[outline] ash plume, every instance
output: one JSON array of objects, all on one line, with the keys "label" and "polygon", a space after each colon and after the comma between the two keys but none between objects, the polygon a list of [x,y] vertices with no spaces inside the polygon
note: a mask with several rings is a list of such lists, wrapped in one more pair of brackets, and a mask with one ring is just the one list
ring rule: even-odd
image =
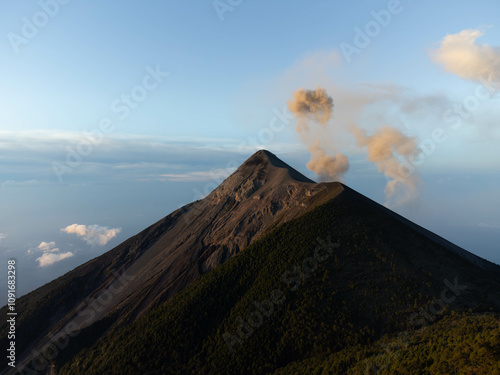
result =
[{"label": "ash plume", "polygon": [[415,138],[407,136],[397,129],[387,126],[380,129],[371,135],[369,135],[353,123],[350,128],[356,140],[357,146],[365,148],[368,152],[368,161],[375,163],[379,171],[383,173],[389,180],[386,185],[385,192],[387,199],[386,205],[388,205],[390,200],[396,200],[396,203],[401,204],[405,203],[413,199],[416,195],[417,186],[419,179],[414,175],[401,176],[400,170],[405,166],[399,161],[398,157],[408,158],[410,155],[419,153],[419,149]]},{"label": "ash plume", "polygon": [[[331,116],[333,108],[333,99],[327,94],[325,89],[319,87],[313,90],[300,89],[294,92],[292,101],[288,101],[289,110],[296,115],[299,121],[299,126],[303,125],[307,125],[307,120],[311,120],[325,126]],[[297,131],[301,131],[299,127]]]},{"label": "ash plume", "polygon": [[346,156],[339,152],[335,156],[326,154],[318,141],[309,148],[311,155],[311,160],[305,165],[308,169],[315,172],[320,178],[320,180],[326,180],[330,178],[334,179],[338,178],[340,179],[348,170],[350,165],[347,156]]},{"label": "ash plume", "polygon": [[[301,88],[293,93],[293,99],[287,102],[289,110],[298,120],[297,127],[297,131],[300,135],[303,142],[308,148],[311,156],[310,161],[305,165],[308,169],[314,172],[324,181],[330,181],[341,180],[343,176],[349,168],[348,157],[339,152],[337,152],[332,144],[327,142],[330,134],[328,125],[332,116],[333,106],[333,99],[327,94],[325,89],[319,87],[314,90],[309,90]],[[336,154],[332,155],[327,152]]]},{"label": "ash plume", "polygon": [[[400,205],[414,200],[418,194],[417,187],[420,181],[417,175],[401,173],[406,168],[403,160],[421,153],[416,139],[406,135],[394,126],[385,125],[380,127],[370,135],[356,124],[363,120],[360,114],[374,123],[393,123],[400,126],[404,114],[418,114],[423,106],[428,111],[434,107],[416,100],[408,100],[398,87],[369,87],[360,92],[336,91],[340,105],[336,110],[334,119],[333,101],[324,88],[318,87],[314,90],[299,89],[293,93],[293,98],[287,102],[290,111],[297,119],[297,132],[311,154],[306,167],[318,175],[321,181],[341,180],[350,167],[348,157],[340,151],[348,149],[354,152],[368,152],[367,161],[375,164],[379,172],[384,174],[388,179],[385,189],[386,205]],[[382,108],[387,108],[387,102],[392,103],[400,110],[400,116],[376,117]],[[377,112],[372,112],[376,105],[379,107]],[[355,144],[351,141],[354,135]]]}]

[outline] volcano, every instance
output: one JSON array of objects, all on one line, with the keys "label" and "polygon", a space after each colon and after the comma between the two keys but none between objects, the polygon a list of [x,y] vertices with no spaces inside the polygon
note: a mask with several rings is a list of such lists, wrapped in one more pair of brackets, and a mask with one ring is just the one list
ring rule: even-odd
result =
[{"label": "volcano", "polygon": [[[433,337],[443,337],[447,324],[462,329],[468,318],[471,326],[497,333],[500,308],[500,267],[461,248],[389,210],[339,182],[315,183],[268,151],[261,150],[251,156],[219,186],[204,198],[180,208],[113,249],[19,299],[16,308],[23,312],[17,323],[18,370],[28,373],[95,374],[197,374],[338,373],[388,370],[397,364],[382,365],[375,360],[380,340],[393,340],[404,331],[410,338],[404,351],[411,345],[426,344],[424,337],[436,330]],[[471,364],[476,372],[494,370],[499,358],[500,342],[488,337],[485,352],[489,359],[485,365]],[[2,323],[2,343],[7,344],[7,325]],[[434,364],[424,357],[419,364],[423,370]],[[255,311],[260,323],[253,326],[250,316]]]}]

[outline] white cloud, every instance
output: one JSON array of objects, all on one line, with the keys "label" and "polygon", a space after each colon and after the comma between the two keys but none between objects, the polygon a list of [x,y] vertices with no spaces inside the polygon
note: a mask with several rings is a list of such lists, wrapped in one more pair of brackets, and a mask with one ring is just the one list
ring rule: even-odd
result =
[{"label": "white cloud", "polygon": [[53,264],[67,258],[74,256],[75,255],[71,252],[59,253],[52,253],[48,252],[43,254],[43,255],[36,259],[36,261],[38,261],[40,267],[45,267]]},{"label": "white cloud", "polygon": [[[53,264],[67,258],[74,256],[73,252],[65,252],[61,253],[57,247],[54,241],[48,242],[43,241],[37,246],[36,250],[43,252],[41,256],[36,259],[40,267],[45,267]],[[32,249],[28,250],[28,254],[32,254],[33,252]]]},{"label": "white cloud", "polygon": [[444,37],[438,49],[430,53],[432,59],[443,66],[445,70],[458,76],[464,79],[476,81],[483,79],[489,82],[497,82],[500,78],[500,47],[477,43],[476,40],[485,34],[484,32],[476,29],[468,29],[456,34],[448,35]]},{"label": "white cloud", "polygon": [[8,236],[4,233],[0,233],[0,242]]},{"label": "white cloud", "polygon": [[102,226],[96,225],[89,225],[73,224],[61,229],[61,231],[71,234],[75,234],[89,244],[93,246],[98,245],[105,245],[113,238],[119,233],[121,232],[121,228],[110,228]]},{"label": "white cloud", "polygon": [[59,250],[60,249],[55,247],[55,242],[53,241],[51,242],[42,242],[37,246],[38,250],[45,252],[58,252]]}]

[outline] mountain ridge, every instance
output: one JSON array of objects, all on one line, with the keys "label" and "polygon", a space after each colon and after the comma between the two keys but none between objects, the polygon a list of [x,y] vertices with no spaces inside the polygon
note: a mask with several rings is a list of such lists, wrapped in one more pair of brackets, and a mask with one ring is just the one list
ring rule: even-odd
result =
[{"label": "mountain ridge", "polygon": [[[421,342],[421,329],[437,326],[437,332],[430,339],[435,353],[436,345],[451,328],[447,326],[446,321],[462,325],[450,335],[446,344],[451,346],[468,323],[479,333],[482,327],[492,327],[492,333],[498,332],[498,314],[500,310],[500,280],[438,243],[431,241],[425,234],[407,227],[404,221],[390,215],[380,205],[370,204],[358,193],[344,189],[340,194],[302,215],[277,227],[241,252],[132,324],[112,330],[101,340],[75,356],[72,361],[61,363],[61,374],[139,374],[262,374],[347,373],[351,366],[358,369],[353,374],[378,373],[379,363],[361,365],[359,361],[377,351],[376,342],[391,340],[401,347]],[[485,352],[484,365],[471,367],[478,374],[490,374],[500,351],[493,336],[492,347],[476,348],[470,344],[489,341],[487,332],[485,339],[468,338],[454,355],[462,362],[471,357],[476,363]],[[439,365],[441,372],[431,372],[425,367],[433,361],[424,357],[417,373],[452,373],[446,363]],[[281,298],[270,307],[270,302],[276,294]],[[474,355],[463,348],[473,347]],[[314,360],[314,367],[307,365]]]},{"label": "mountain ridge", "polygon": [[[35,330],[24,328],[24,320],[21,320],[19,329],[22,336],[29,337],[28,332],[44,335],[37,340],[27,340],[26,350],[38,349],[50,340],[47,334],[57,335],[66,324],[73,322],[81,329],[120,310],[119,322],[125,323],[135,320],[153,307],[168,299],[207,272],[226,261],[267,231],[299,215],[315,205],[310,203],[317,196],[324,197],[337,194],[342,190],[340,184],[317,184],[304,176],[269,152],[262,150],[254,154],[205,198],[182,207],[104,254],[80,266],[58,279],[30,293],[18,301],[20,309],[26,300],[39,301],[34,306],[45,301],[49,289],[72,291],[71,295],[59,297],[61,306],[57,310],[47,305],[41,314],[35,313],[37,307],[25,308],[26,320],[35,319],[40,322]],[[130,275],[135,275],[126,285],[119,298],[113,298],[101,308],[93,312],[93,318],[89,324],[80,312],[85,311],[109,289],[120,289],[122,279],[111,276],[126,271]],[[54,323],[54,313],[60,318]],[[85,277],[89,279],[81,285]],[[25,340],[20,340],[21,348]]]},{"label": "mountain ridge", "polygon": [[[254,154],[205,198],[182,207],[101,256],[86,263],[58,279],[20,299],[18,304],[26,313],[25,321],[20,321],[19,333],[24,339],[25,354],[20,358],[24,365],[31,359],[29,352],[33,349],[40,351],[53,335],[57,335],[72,322],[80,330],[93,332],[97,324],[104,324],[105,331],[132,324],[169,300],[208,272],[217,268],[255,242],[274,233],[276,229],[307,215],[320,207],[342,201],[347,221],[349,210],[372,212],[384,222],[380,223],[369,215],[357,217],[355,226],[362,228],[375,225],[383,229],[389,239],[386,251],[392,251],[390,247],[400,240],[397,234],[390,234],[392,228],[382,223],[393,219],[408,236],[432,247],[442,261],[450,257],[440,249],[444,249],[485,270],[498,282],[499,267],[464,250],[389,210],[340,183],[316,183],[301,174],[268,151],[262,150]],[[80,312],[89,310],[107,291],[120,289],[119,293],[113,295],[111,299],[92,310],[92,319],[83,319]],[[420,264],[418,259],[411,255],[407,265]],[[439,271],[439,265],[427,264],[427,268]],[[34,319],[38,326],[34,330],[30,319]],[[422,247],[423,254],[429,253]]]}]

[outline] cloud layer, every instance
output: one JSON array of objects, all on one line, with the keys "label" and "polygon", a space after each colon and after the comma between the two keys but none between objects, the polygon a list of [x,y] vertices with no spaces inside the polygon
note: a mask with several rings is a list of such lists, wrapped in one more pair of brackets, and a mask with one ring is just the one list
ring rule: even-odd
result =
[{"label": "cloud layer", "polygon": [[447,35],[443,38],[438,49],[431,52],[431,58],[437,63],[442,65],[445,70],[458,76],[464,79],[476,81],[484,80],[488,82],[497,82],[500,78],[500,47],[493,47],[486,44],[477,43],[477,39],[484,35],[483,31],[472,29],[468,29],[456,34]]},{"label": "cloud layer", "polygon": [[230,169],[217,169],[206,171],[196,171],[184,173],[174,173],[162,174],[157,176],[160,181],[166,180],[176,182],[192,182],[207,181],[223,179],[227,178],[233,171],[234,173],[235,167]]},{"label": "cloud layer", "polygon": [[121,232],[121,228],[110,228],[102,226],[96,225],[89,225],[73,224],[61,229],[61,231],[71,234],[75,234],[80,237],[88,244],[92,246],[100,245],[101,246],[105,245],[113,238],[119,233]]}]

